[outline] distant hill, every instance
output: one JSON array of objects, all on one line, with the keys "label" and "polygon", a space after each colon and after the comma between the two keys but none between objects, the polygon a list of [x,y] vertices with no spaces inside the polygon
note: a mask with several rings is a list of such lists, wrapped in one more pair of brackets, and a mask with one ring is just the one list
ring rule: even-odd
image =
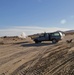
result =
[{"label": "distant hill", "polygon": [[71,32],[74,32],[74,30],[65,31],[68,33]]},{"label": "distant hill", "polygon": [[65,33],[66,35],[71,34],[71,35],[74,34],[74,30],[67,30],[69,31],[65,31]]}]

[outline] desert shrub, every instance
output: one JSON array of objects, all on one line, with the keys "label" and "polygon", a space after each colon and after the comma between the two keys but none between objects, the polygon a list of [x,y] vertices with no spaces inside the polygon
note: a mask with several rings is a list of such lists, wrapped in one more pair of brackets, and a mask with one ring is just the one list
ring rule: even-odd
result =
[{"label": "desert shrub", "polygon": [[4,38],[7,38],[7,36],[4,36]]}]

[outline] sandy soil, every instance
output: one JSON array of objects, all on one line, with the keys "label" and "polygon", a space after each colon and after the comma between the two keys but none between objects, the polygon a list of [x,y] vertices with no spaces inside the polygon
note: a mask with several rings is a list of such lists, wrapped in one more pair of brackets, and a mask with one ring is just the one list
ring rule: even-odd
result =
[{"label": "sandy soil", "polygon": [[48,41],[49,42],[44,42],[40,44],[34,44],[34,42],[29,38],[25,39],[11,38],[3,38],[5,39],[1,38],[0,41],[1,39],[0,43],[1,42],[3,42],[3,44],[1,43],[0,46],[0,75],[74,75],[74,41],[71,42],[73,43],[67,43],[66,40],[68,39],[72,39],[70,38],[74,39],[74,35],[68,35],[70,36],[66,36],[65,39],[58,43],[57,44],[53,44]]}]

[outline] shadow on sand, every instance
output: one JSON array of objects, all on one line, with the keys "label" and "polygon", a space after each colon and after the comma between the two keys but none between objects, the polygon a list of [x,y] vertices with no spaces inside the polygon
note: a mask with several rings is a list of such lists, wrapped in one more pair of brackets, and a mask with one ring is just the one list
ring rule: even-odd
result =
[{"label": "shadow on sand", "polygon": [[26,47],[30,47],[34,46],[32,47],[37,46],[35,47],[41,46],[52,45],[52,43],[37,43],[39,44],[31,43],[24,43],[20,46]]},{"label": "shadow on sand", "polygon": [[24,44],[29,42],[19,42],[15,43],[12,43],[16,45],[17,44]]}]

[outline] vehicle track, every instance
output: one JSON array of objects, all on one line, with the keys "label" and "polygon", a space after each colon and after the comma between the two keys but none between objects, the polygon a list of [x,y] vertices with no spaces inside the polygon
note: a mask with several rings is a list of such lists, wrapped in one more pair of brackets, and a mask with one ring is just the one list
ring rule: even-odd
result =
[{"label": "vehicle track", "polygon": [[[37,45],[33,47],[34,46],[27,47],[21,46],[21,44],[19,48],[16,49],[23,49],[21,50],[15,51],[14,49],[14,53],[6,56],[5,58],[4,56],[0,58],[0,68],[4,69],[4,67],[8,67],[10,68],[5,72],[6,71],[2,71],[0,75],[73,75],[74,73],[74,65],[73,67],[74,63],[74,54],[73,52],[69,53],[68,53],[71,48],[72,48],[74,43],[69,44],[65,43],[60,43],[56,44],[50,45],[41,46],[37,46]],[[8,65],[9,63],[11,65],[9,66]],[[14,69],[12,68],[17,67]],[[10,66],[12,66],[13,64],[13,67]],[[71,69],[66,69],[69,68]],[[18,47],[18,45],[16,46]],[[27,59],[28,59],[27,61],[26,59]],[[23,63],[22,61],[23,59]],[[26,61],[25,63],[25,59]],[[65,72],[66,70],[66,74]]]},{"label": "vehicle track", "polygon": [[[47,71],[50,71],[51,75],[53,71],[55,71],[55,69],[56,69],[60,67],[65,63],[69,61],[69,59],[68,60],[64,59],[65,56],[67,55],[68,52],[68,50],[70,48],[66,47],[66,46],[64,47],[63,45],[61,45],[59,47],[56,48],[52,48],[52,49],[51,48],[50,49],[48,48],[45,50],[45,52],[42,53],[42,55],[39,55],[37,56],[38,57],[28,62],[27,62],[27,64],[26,63],[21,66],[15,71],[11,75],[49,75],[49,74],[47,74],[47,72],[45,72],[45,69],[47,69]],[[54,65],[54,66],[50,66],[53,65],[53,64],[60,60],[62,64],[59,64],[59,66],[56,66]],[[43,58],[44,54],[46,54],[47,52],[49,52],[49,56],[46,57],[44,58]],[[35,64],[31,66],[30,64],[34,63],[35,61],[38,61]],[[27,65],[30,65],[27,69],[25,68]],[[49,67],[52,67],[48,70]],[[66,60],[65,62],[62,61]],[[47,62],[49,62],[48,64]],[[57,57],[55,58],[55,57]],[[29,63],[29,62],[31,62]],[[53,63],[53,62],[55,62]],[[42,69],[44,69],[42,70]],[[53,69],[51,70],[51,69]],[[58,45],[57,45],[58,46]],[[56,50],[57,49],[57,50]],[[45,60],[45,61],[44,61]],[[23,66],[23,67],[22,66]],[[22,67],[22,68],[21,68]],[[54,69],[53,68],[54,68]],[[45,73],[44,72],[45,72]],[[44,73],[44,74],[43,73]]]},{"label": "vehicle track", "polygon": [[[41,47],[40,49],[40,47],[36,48],[38,47],[33,47],[27,48],[25,47],[26,50],[24,50],[26,51],[22,50],[19,52],[13,54],[13,55],[5,57],[1,59],[0,60],[0,69],[2,65],[4,66],[6,64],[12,61],[13,64],[19,61],[23,59],[25,60],[24,56],[26,55],[30,55],[28,54],[31,53],[35,52],[40,51],[41,48],[43,51],[44,47],[47,47],[45,46]],[[16,59],[16,61],[14,63],[14,59]],[[35,56],[34,53],[33,56]],[[20,57],[21,57],[21,58],[20,59]],[[22,63],[21,64],[22,66]]]}]

